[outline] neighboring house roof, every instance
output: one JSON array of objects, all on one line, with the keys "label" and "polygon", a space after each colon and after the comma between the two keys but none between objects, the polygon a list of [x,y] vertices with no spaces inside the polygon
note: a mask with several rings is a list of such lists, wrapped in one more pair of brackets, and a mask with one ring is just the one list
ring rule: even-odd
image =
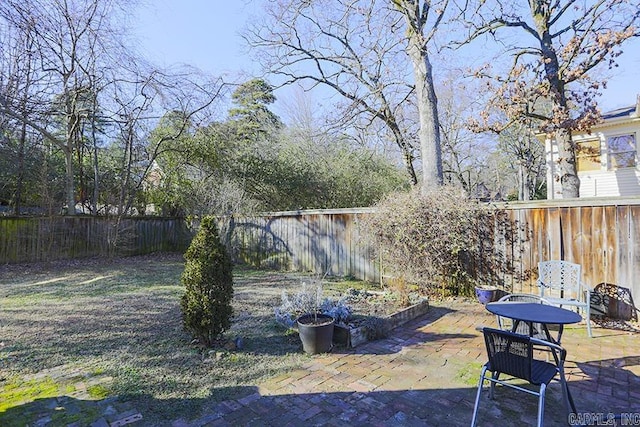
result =
[{"label": "neighboring house roof", "polygon": [[610,111],[602,114],[602,119],[607,120],[617,118],[625,118],[631,115],[636,112],[636,106],[628,106],[630,107],[625,107]]},{"label": "neighboring house roof", "polygon": [[[599,123],[593,126],[591,130],[585,133],[583,132],[574,132],[573,136],[588,135],[593,134],[592,130],[615,125],[623,124],[627,122],[639,121],[640,117],[640,97],[639,95],[635,105],[623,107],[602,113],[601,118]],[[544,143],[546,139],[552,138],[552,135],[540,131],[536,136],[540,142]]]},{"label": "neighboring house roof", "polygon": [[637,100],[635,105],[620,108],[610,111],[601,114],[602,121],[597,125],[593,127],[596,128],[611,125],[624,123],[628,121],[637,121],[640,116],[640,96],[638,96]]}]

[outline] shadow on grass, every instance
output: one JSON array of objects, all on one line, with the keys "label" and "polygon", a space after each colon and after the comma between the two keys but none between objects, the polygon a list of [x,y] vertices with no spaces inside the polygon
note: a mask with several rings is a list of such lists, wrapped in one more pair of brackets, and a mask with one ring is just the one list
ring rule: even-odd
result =
[{"label": "shadow on grass", "polygon": [[31,402],[9,408],[0,413],[0,425],[4,427],[47,426],[105,426],[116,425],[121,426],[131,424],[138,426],[170,426],[177,419],[190,420],[221,402],[229,402],[255,392],[255,388],[238,386],[212,390],[211,396],[204,398],[184,398],[158,399],[148,395],[125,395],[98,400],[87,400],[66,396],[61,396],[37,399]]}]

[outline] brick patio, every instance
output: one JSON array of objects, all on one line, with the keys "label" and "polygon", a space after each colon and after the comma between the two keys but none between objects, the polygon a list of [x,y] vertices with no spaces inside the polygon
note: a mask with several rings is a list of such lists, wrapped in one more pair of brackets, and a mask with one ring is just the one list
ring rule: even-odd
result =
[{"label": "brick patio", "polygon": [[[442,305],[436,305],[425,315],[395,330],[390,338],[368,343],[356,348],[313,357],[303,368],[271,379],[257,386],[242,399],[218,403],[197,420],[174,420],[172,426],[300,425],[443,426],[464,426],[470,423],[479,371],[486,358],[482,336],[477,327],[483,325],[495,325],[495,319],[480,304],[470,301],[456,301]],[[588,339],[584,323],[566,327],[562,342],[568,353],[566,368],[569,385],[579,412],[588,418],[592,413],[605,421],[610,414],[630,414],[628,420],[640,422],[640,333],[594,327],[594,338]],[[532,425],[536,421],[537,397],[507,389],[497,389],[495,401],[489,401],[487,391],[482,396],[479,425]],[[546,395],[545,425],[568,425],[559,384],[554,382]]]}]

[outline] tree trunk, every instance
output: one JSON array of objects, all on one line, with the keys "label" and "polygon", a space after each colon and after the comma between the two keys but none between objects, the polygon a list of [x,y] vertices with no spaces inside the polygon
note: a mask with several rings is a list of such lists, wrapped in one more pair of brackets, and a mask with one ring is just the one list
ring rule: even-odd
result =
[{"label": "tree trunk", "polygon": [[577,174],[575,151],[571,138],[571,133],[568,129],[560,128],[555,131],[555,138],[558,148],[558,169],[562,191],[563,198],[579,198],[579,193],[580,181]]},{"label": "tree trunk", "polygon": [[73,112],[69,104],[70,102],[67,98],[66,103],[66,115],[65,120],[67,121],[66,126],[65,142],[66,142],[64,149],[65,157],[65,167],[66,172],[65,177],[65,192],[67,208],[66,215],[76,215],[75,204],[75,183],[73,159],[74,151],[73,139],[75,131],[75,124],[73,121]]},{"label": "tree trunk", "polygon": [[67,208],[66,215],[75,215],[75,189],[73,163],[73,151],[70,149],[66,149],[64,155],[65,153],[65,168],[66,172],[65,177],[65,192]]},{"label": "tree trunk", "polygon": [[407,143],[402,132],[401,132],[396,123],[389,120],[387,120],[387,124],[392,131],[395,141],[397,145],[401,150],[402,154],[402,160],[406,171],[409,176],[409,182],[412,187],[417,185],[418,181],[413,162],[414,158],[410,147]]},{"label": "tree trunk", "polygon": [[524,166],[522,160],[517,163],[518,177],[518,200],[522,201],[525,200],[529,200],[528,193],[529,195],[528,189],[527,191],[528,185],[527,175]]},{"label": "tree trunk", "polygon": [[15,190],[14,211],[14,215],[19,216],[21,209],[21,202],[23,195],[24,178],[25,172],[24,168],[25,158],[25,150],[27,135],[27,130],[26,125],[23,121],[21,129],[19,140],[17,166],[16,189]]},{"label": "tree trunk", "polygon": [[443,179],[441,153],[440,130],[437,107],[437,100],[434,88],[431,66],[426,55],[420,62],[417,57],[414,60],[414,73],[416,80],[416,91],[418,99],[418,108],[420,124],[419,136],[421,149],[422,163],[423,189],[442,185]]},{"label": "tree trunk", "polygon": [[[420,127],[419,136],[421,150],[422,172],[422,193],[432,188],[443,184],[443,178],[441,152],[440,129],[436,97],[432,73],[432,67],[429,60],[422,34],[415,30],[416,27],[409,22],[408,41],[407,52],[412,62],[414,75]],[[418,22],[418,17],[405,16],[407,20],[414,19]]]},{"label": "tree trunk", "polygon": [[418,182],[417,176],[413,164],[413,156],[409,153],[405,152],[402,157],[404,166],[406,171],[409,176],[409,183],[413,186],[417,186]]},{"label": "tree trunk", "polygon": [[94,178],[93,193],[91,199],[91,211],[93,215],[98,215],[99,185],[100,187],[99,161],[98,154],[99,150],[97,138],[97,112],[98,108],[97,97],[95,93],[92,100],[91,130],[93,146],[93,172]]},{"label": "tree trunk", "polygon": [[565,82],[561,76],[560,65],[553,43],[553,37],[550,31],[551,6],[549,2],[541,0],[530,0],[530,7],[539,36],[540,48],[544,62],[545,77],[549,84],[553,104],[554,118],[556,122],[554,134],[555,140],[558,147],[558,169],[562,190],[563,198],[578,198],[580,183],[577,173],[575,150],[571,137],[571,131],[567,124],[570,117],[566,91]]}]

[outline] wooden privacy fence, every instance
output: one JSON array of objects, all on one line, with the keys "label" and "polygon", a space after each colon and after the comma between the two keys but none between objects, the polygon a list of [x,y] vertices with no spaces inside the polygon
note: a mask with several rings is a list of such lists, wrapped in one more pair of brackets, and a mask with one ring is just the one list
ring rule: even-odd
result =
[{"label": "wooden privacy fence", "polygon": [[[611,198],[604,200],[592,199],[524,204],[504,207],[513,225],[514,237],[510,246],[505,248],[508,263],[513,266],[516,273],[511,279],[512,288],[526,290],[534,287],[537,274],[537,263],[542,260],[561,259],[581,264],[583,282],[592,288],[592,306],[595,312],[601,312],[625,319],[637,319],[637,305],[640,300],[640,284],[637,279],[640,275],[640,198]],[[522,280],[515,280],[518,275]]]},{"label": "wooden privacy fence", "polygon": [[[500,268],[485,277],[489,277],[506,290],[530,292],[534,289],[538,260],[562,259],[582,264],[582,281],[596,289],[594,293],[596,309],[607,312],[615,311],[625,318],[638,318],[634,301],[640,301],[640,284],[636,280],[640,275],[640,197],[601,200],[553,201],[529,203],[511,203],[486,209],[501,209],[500,222],[489,227],[493,234],[483,244],[483,248]],[[244,217],[220,217],[219,221],[222,238],[231,250],[234,258],[256,266],[352,277],[372,281],[380,281],[381,267],[372,243],[365,239],[365,231],[360,226],[361,219],[373,213],[372,209],[353,209],[285,212]],[[189,245],[192,235],[184,220],[169,218],[129,218],[119,221],[101,217],[5,217],[0,217],[0,263],[14,263],[95,256],[143,254],[158,251],[182,251]],[[394,268],[386,265],[385,270]]]},{"label": "wooden privacy fence", "polygon": [[0,263],[14,263],[113,255],[132,255],[149,253],[159,251],[181,251],[188,247],[192,236],[183,219],[167,218],[127,218],[119,220],[102,217],[67,216],[69,217],[0,217]]},{"label": "wooden privacy fence", "polygon": [[[596,299],[600,298],[601,311],[627,311],[624,317],[637,317],[633,301],[640,301],[640,284],[635,281],[640,275],[640,198],[626,199],[555,201],[504,204],[486,208],[503,210],[502,224],[493,226],[493,241],[487,242],[494,258],[498,258],[503,267],[494,273],[498,285],[509,291],[530,292],[534,289],[538,262],[542,260],[562,259],[582,264],[584,282],[597,290]],[[285,212],[246,217],[224,217],[220,219],[221,234],[231,249],[235,258],[256,266],[346,276],[372,281],[380,280],[380,264],[371,243],[367,242],[359,223],[363,217],[372,213],[373,209],[332,210]],[[604,307],[616,303],[618,307]]]},{"label": "wooden privacy fence", "polygon": [[358,225],[363,215],[368,215],[374,210],[363,208],[361,209],[346,209],[282,212],[255,216],[231,217],[220,217],[221,235],[230,249],[235,260],[261,267],[310,272],[340,276],[351,276],[364,280],[375,281],[379,280],[379,271],[372,245],[367,244]]}]

